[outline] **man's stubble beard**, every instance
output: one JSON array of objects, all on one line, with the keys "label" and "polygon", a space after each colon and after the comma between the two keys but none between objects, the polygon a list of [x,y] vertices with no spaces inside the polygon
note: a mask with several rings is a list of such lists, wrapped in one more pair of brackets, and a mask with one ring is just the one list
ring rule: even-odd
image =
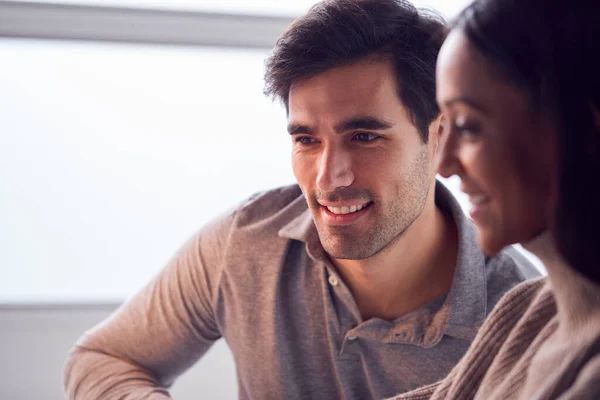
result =
[{"label": "man's stubble beard", "polygon": [[[338,259],[363,260],[374,256],[387,248],[399,239],[410,227],[420,215],[424,207],[424,200],[420,207],[414,210],[414,215],[403,214],[391,216],[380,215],[369,231],[362,233],[351,232],[352,227],[339,226],[335,226],[324,228],[317,228],[322,245],[329,256]],[[323,232],[326,228],[329,232]]]},{"label": "man's stubble beard", "polygon": [[[321,244],[330,257],[338,259],[363,260],[374,256],[389,247],[402,237],[423,212],[429,192],[429,162],[428,155],[424,151],[424,156],[418,158],[412,168],[407,174],[407,178],[396,191],[396,196],[386,207],[388,211],[378,214],[371,228],[366,232],[355,232],[356,228],[352,225],[348,226],[331,226],[327,227],[316,224]],[[371,199],[375,202],[371,207],[380,207],[385,204],[379,197]]]}]

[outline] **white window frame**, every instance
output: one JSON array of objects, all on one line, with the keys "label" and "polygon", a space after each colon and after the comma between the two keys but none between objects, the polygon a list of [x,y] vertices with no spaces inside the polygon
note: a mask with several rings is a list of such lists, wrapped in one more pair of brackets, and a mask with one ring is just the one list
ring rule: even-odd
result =
[{"label": "white window frame", "polygon": [[260,48],[272,48],[278,38],[293,21],[291,17],[259,15],[247,15],[136,8],[95,6],[28,2],[0,1],[0,37],[102,41],[152,44]]}]

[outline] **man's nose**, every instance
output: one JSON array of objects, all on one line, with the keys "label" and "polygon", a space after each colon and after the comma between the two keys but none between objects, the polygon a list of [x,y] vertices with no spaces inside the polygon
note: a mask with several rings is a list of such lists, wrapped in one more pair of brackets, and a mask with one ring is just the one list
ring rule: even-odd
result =
[{"label": "man's nose", "polygon": [[319,189],[325,192],[330,192],[341,187],[347,187],[351,185],[355,179],[352,168],[352,158],[350,152],[346,149],[330,145],[324,150],[319,159],[317,182],[316,182]]}]

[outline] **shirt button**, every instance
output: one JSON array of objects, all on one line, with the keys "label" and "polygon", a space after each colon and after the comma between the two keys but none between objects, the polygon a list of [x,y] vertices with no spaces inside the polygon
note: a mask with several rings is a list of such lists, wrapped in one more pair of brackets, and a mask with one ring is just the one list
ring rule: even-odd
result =
[{"label": "shirt button", "polygon": [[348,337],[348,341],[349,340],[353,341],[357,339],[357,336],[352,335]]},{"label": "shirt button", "polygon": [[337,286],[339,282],[336,276],[332,275],[328,278],[329,283],[333,286]]}]

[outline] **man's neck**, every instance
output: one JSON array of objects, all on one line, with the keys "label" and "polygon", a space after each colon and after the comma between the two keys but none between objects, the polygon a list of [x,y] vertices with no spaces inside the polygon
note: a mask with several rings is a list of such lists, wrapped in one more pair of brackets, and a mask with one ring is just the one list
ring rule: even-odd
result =
[{"label": "man's neck", "polygon": [[458,237],[456,225],[451,216],[443,213],[431,201],[414,223],[399,237],[378,254],[365,260],[332,260],[339,273],[352,292],[363,319],[367,320],[374,317],[391,320],[408,313],[447,293],[451,285],[455,270],[458,251]]}]

